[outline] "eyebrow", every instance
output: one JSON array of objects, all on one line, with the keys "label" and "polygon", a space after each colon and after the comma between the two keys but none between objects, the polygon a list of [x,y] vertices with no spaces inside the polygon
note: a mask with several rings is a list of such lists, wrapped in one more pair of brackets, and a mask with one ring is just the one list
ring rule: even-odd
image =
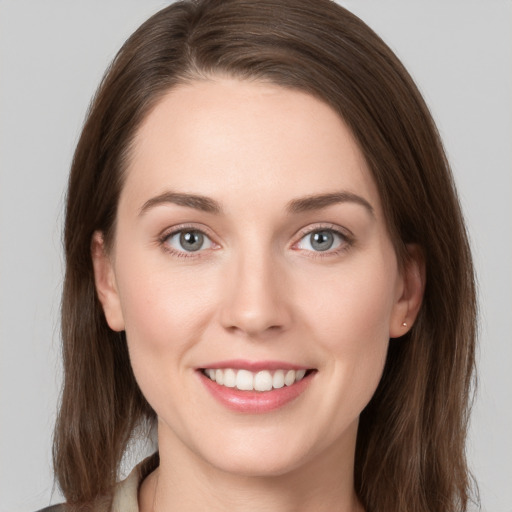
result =
[{"label": "eyebrow", "polygon": [[363,206],[371,216],[375,216],[374,208],[372,206],[367,200],[360,196],[346,191],[341,191],[341,192],[313,195],[302,198],[295,199],[289,202],[286,209],[291,213],[299,213],[322,209],[334,204],[350,202]]},{"label": "eyebrow", "polygon": [[[367,200],[360,196],[349,192],[343,191],[339,192],[313,195],[295,199],[287,203],[286,210],[289,213],[300,213],[322,209],[335,204],[349,202],[358,204],[362,206],[373,216],[375,215],[373,207]],[[169,191],[154,197],[145,202],[138,215],[142,215],[149,210],[159,205],[170,203],[195,209],[209,213],[218,214],[222,213],[222,207],[220,203],[215,200],[205,196],[193,194],[173,192]]]},{"label": "eyebrow", "polygon": [[220,214],[222,210],[220,203],[210,198],[204,196],[192,194],[172,192],[166,192],[146,201],[140,210],[139,215],[143,214],[153,207],[167,203],[171,203],[191,208],[210,213]]}]

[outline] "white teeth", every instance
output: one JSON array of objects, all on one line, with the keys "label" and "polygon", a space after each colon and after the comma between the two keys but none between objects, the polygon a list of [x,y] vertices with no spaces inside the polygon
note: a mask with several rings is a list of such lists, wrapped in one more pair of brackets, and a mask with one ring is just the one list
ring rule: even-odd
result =
[{"label": "white teeth", "polygon": [[292,385],[295,381],[296,374],[294,370],[289,370],[286,374],[284,380],[285,385],[288,386]]},{"label": "white teeth", "polygon": [[268,391],[281,388],[285,386],[289,386],[303,379],[306,373],[306,369],[296,370],[277,370],[273,372],[265,370],[254,373],[243,369],[237,370],[229,368],[225,369],[214,369],[210,368],[204,370],[204,374],[217,383],[224,386],[246,391],[255,390],[261,392]]},{"label": "white teeth", "polygon": [[223,383],[224,386],[231,387],[235,387],[236,385],[236,374],[234,370],[230,369],[226,369],[224,372]]},{"label": "white teeth", "polygon": [[[240,390],[253,390],[253,375],[250,371],[244,370],[238,370],[236,378],[236,388]],[[217,380],[215,381],[219,384],[223,384]]]},{"label": "white teeth", "polygon": [[302,369],[301,370],[297,370],[296,373],[295,380],[298,381],[303,380],[301,379],[305,376],[306,370]]},{"label": "white teeth", "polygon": [[257,391],[268,391],[272,389],[272,385],[273,381],[272,376],[269,371],[259,371],[254,378],[254,389]]},{"label": "white teeth", "polygon": [[272,387],[277,389],[282,388],[284,385],[284,371],[282,370],[277,370],[274,374],[273,378]]}]

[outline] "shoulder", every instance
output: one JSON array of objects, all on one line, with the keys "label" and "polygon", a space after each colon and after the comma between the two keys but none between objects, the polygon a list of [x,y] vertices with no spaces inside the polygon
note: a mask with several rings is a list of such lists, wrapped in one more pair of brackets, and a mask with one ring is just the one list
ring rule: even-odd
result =
[{"label": "shoulder", "polygon": [[[114,492],[112,503],[112,508],[108,504],[108,509],[114,512],[139,512],[138,503],[138,490],[143,479],[159,465],[159,453],[155,452],[154,454],[146,458],[136,466],[133,469],[126,479],[118,483]],[[64,502],[63,504],[54,505],[41,509],[35,512],[65,512],[69,509]],[[105,510],[104,506],[95,507],[95,510]]]},{"label": "shoulder", "polygon": [[[139,512],[138,503],[138,490],[143,479],[159,465],[159,453],[155,452],[154,454],[146,458],[136,466],[133,469],[126,479],[118,483],[114,492],[112,503],[112,508],[108,504],[108,509],[114,512]],[[41,509],[35,512],[65,512],[69,509],[64,502],[63,504],[54,505]],[[96,507],[95,505],[95,510],[105,510],[104,506]]]}]

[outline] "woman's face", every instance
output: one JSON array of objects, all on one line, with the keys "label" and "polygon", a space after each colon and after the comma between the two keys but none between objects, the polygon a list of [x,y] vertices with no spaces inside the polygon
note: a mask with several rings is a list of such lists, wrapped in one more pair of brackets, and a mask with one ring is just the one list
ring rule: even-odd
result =
[{"label": "woman's face", "polygon": [[327,457],[353,457],[358,418],[375,391],[383,370],[389,338],[406,333],[402,322],[411,320],[411,296],[407,278],[398,270],[397,259],[385,225],[379,195],[363,157],[345,124],[330,107],[312,96],[273,85],[222,78],[183,85],[171,90],[149,115],[137,133],[119,204],[114,246],[109,256],[103,253],[100,237],[96,235],[93,252],[98,292],[111,328],[125,330],[133,369],[142,392],[158,415],[160,451],[168,449],[221,470],[250,475],[277,475]]}]

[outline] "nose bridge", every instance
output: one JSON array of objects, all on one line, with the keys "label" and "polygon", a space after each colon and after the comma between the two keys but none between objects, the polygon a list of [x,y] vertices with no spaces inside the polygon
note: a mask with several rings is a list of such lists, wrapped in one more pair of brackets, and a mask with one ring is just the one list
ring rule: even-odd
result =
[{"label": "nose bridge", "polygon": [[270,244],[266,244],[260,241],[259,243],[247,243],[233,254],[228,265],[226,295],[223,302],[223,307],[221,318],[224,327],[233,330],[240,331],[252,336],[256,336],[271,330],[282,330],[286,327],[290,319],[290,313],[287,302],[284,287],[284,276],[277,257]]}]

